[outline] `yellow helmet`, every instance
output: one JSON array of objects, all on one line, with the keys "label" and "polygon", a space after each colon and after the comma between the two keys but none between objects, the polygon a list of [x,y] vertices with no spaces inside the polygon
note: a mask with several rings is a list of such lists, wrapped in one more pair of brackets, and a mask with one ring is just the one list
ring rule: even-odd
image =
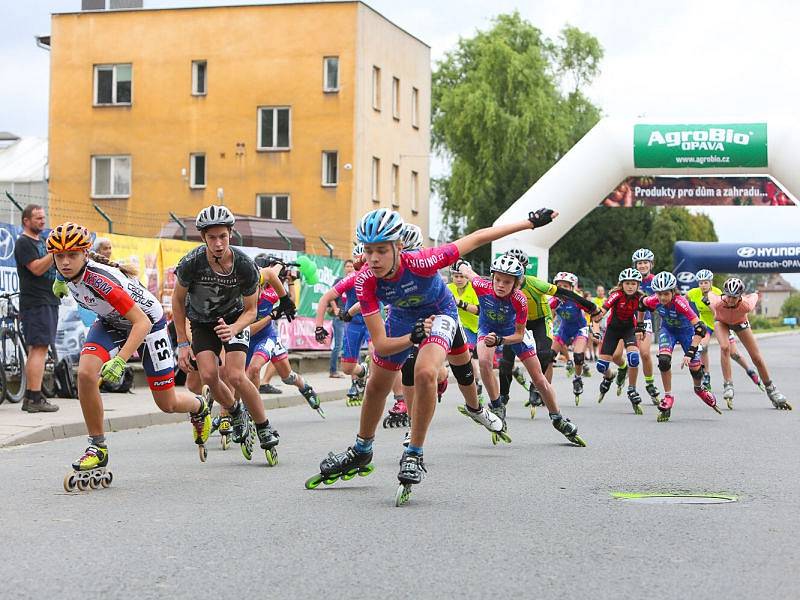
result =
[{"label": "yellow helmet", "polygon": [[73,251],[86,250],[92,247],[92,240],[89,231],[84,227],[78,224],[71,222],[66,222],[52,229],[46,241],[46,252],[53,254]]}]

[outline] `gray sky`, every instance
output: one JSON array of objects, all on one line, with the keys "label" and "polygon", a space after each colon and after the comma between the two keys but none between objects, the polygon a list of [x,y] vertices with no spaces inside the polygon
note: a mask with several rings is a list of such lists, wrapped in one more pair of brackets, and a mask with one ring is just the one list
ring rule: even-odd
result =
[{"label": "gray sky", "polygon": [[[685,118],[693,121],[735,119],[767,120],[772,115],[796,115],[800,86],[796,36],[800,15],[800,3],[787,1],[664,1],[512,0],[475,1],[371,0],[368,4],[430,45],[436,61],[459,40],[489,26],[492,16],[516,9],[548,36],[555,37],[566,22],[596,35],[605,51],[601,74],[588,93],[609,117]],[[23,135],[47,136],[48,53],[35,47],[33,35],[49,33],[49,13],[79,10],[81,0],[0,0],[3,30],[0,40],[0,129]],[[800,241],[800,209],[760,209],[758,226],[731,211],[721,212],[710,208],[705,211],[712,216],[721,241]],[[144,0],[147,8],[259,3],[245,0]],[[432,166],[434,173],[447,167],[435,159]],[[800,287],[800,275],[791,278]]]}]

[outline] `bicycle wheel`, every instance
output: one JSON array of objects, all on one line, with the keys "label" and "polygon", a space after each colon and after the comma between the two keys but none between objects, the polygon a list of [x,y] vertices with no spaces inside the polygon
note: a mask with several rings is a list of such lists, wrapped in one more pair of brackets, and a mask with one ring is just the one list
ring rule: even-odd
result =
[{"label": "bicycle wheel", "polygon": [[54,369],[58,362],[58,356],[55,348],[52,344],[48,349],[48,353],[44,368],[41,391],[48,398],[56,398],[56,390]]},{"label": "bicycle wheel", "polygon": [[12,329],[4,329],[0,334],[0,357],[2,361],[6,383],[5,398],[13,403],[18,403],[23,399],[26,387],[26,379],[25,366],[26,354],[20,334]]},{"label": "bicycle wheel", "polygon": [[0,368],[0,405],[5,401],[7,388],[5,370]]}]

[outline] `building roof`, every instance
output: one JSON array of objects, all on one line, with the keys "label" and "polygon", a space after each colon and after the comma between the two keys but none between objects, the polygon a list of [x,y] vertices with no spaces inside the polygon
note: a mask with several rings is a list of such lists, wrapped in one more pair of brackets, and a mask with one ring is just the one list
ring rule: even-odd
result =
[{"label": "building roof", "polygon": [[757,286],[757,290],[762,293],[781,292],[791,292],[796,291],[791,284],[780,274],[770,274],[765,282],[763,282]]},{"label": "building roof", "polygon": [[46,138],[32,137],[24,137],[4,147],[0,147],[0,182],[12,182],[19,183],[40,182],[46,180],[46,169],[48,161],[48,142]]},{"label": "building roof", "polygon": [[[428,48],[431,46],[405,29],[399,26],[362,0],[303,0],[294,2],[286,1],[246,3],[240,4],[177,7],[155,8],[130,8],[57,12],[52,13],[53,16],[60,15],[94,15],[124,12],[150,12],[205,9],[280,6],[287,6],[321,4],[361,4],[391,24]],[[41,40],[47,45],[51,44],[47,35],[47,41]]]}]

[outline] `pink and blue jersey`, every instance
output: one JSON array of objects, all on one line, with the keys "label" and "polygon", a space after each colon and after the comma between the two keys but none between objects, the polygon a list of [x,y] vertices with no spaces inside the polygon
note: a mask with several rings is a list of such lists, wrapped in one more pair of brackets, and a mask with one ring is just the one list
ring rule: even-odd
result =
[{"label": "pink and blue jersey", "polygon": [[[271,287],[263,290],[259,297],[257,305],[257,321],[270,315],[273,311],[274,306],[279,300],[276,291]],[[269,337],[277,337],[278,333],[273,321],[270,324],[251,336],[251,347],[261,341]]]},{"label": "pink and blue jersey", "polygon": [[[345,310],[348,310],[358,302],[357,294],[354,289],[355,282],[358,272],[354,271],[341,279],[332,287],[344,300]],[[352,317],[350,324],[364,324],[362,313],[358,313]]]},{"label": "pink and blue jersey", "polygon": [[[356,363],[360,357],[360,350],[364,342],[369,340],[369,335],[362,315],[359,313],[352,317],[351,321],[345,324],[342,349],[342,362]],[[354,305],[358,302],[357,294],[354,289],[355,282],[358,272],[354,271],[337,282],[332,288],[345,299],[345,310],[349,310]]]},{"label": "pink and blue jersey", "polygon": [[[675,345],[680,344],[684,351],[689,349],[694,333],[693,321],[698,318],[687,298],[676,294],[671,302],[665,305],[661,304],[656,295],[649,296],[641,300],[642,305],[658,313],[661,319],[661,325],[658,337],[659,354],[671,354]],[[699,351],[692,362],[693,366],[699,363],[701,359]]]},{"label": "pink and blue jersey", "polygon": [[556,297],[552,297],[549,302],[551,308],[559,317],[559,326],[554,336],[559,341],[567,345],[576,339],[581,337],[588,338],[588,328],[586,318],[584,315],[584,309],[573,300]]},{"label": "pink and blue jersey", "polygon": [[[492,282],[488,279],[478,277],[472,280],[472,285],[478,298],[480,309],[478,327],[478,341],[483,340],[491,332],[505,337],[514,334],[518,325],[525,327],[527,321],[528,311],[526,297],[520,290],[516,290],[506,297],[500,297],[495,294]],[[522,341],[509,345],[512,351],[522,360],[536,355],[536,349],[529,335],[527,331]]]}]

